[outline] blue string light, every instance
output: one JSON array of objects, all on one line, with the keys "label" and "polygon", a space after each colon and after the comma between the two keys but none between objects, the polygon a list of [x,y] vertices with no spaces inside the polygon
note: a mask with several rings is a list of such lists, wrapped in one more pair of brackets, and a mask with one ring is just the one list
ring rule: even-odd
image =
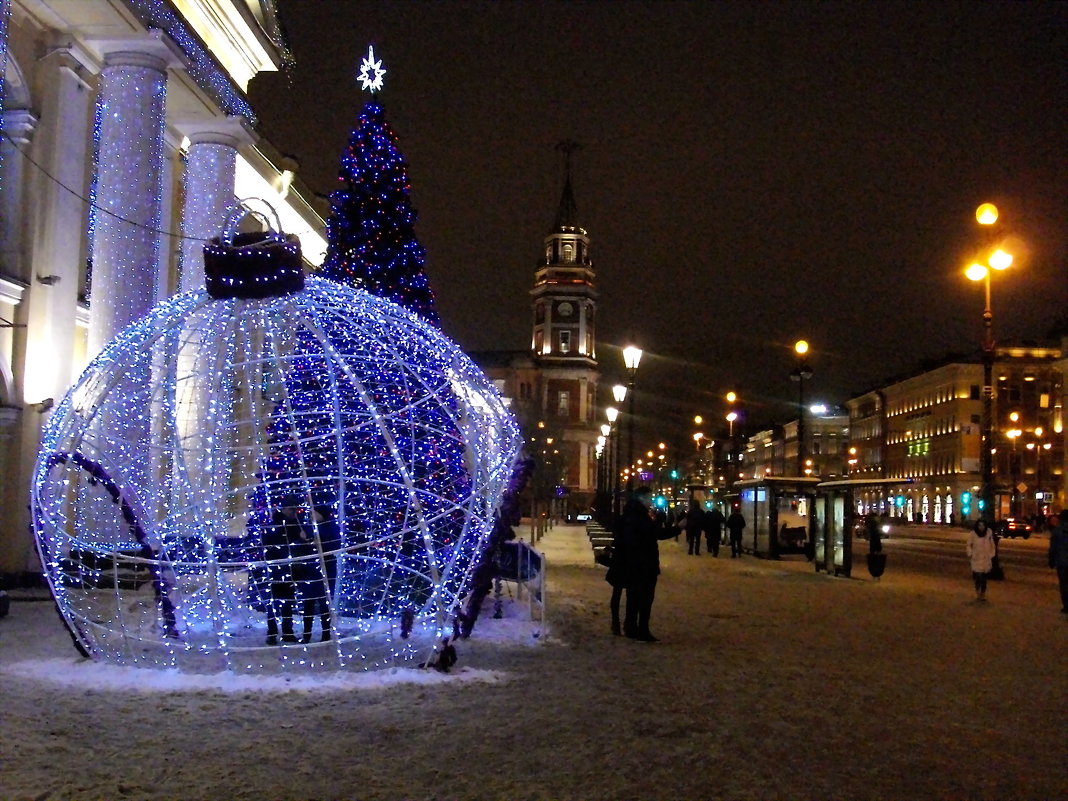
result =
[{"label": "blue string light", "polygon": [[[118,663],[197,670],[304,670],[332,666],[380,667],[406,660],[426,661],[461,607],[520,444],[516,425],[490,381],[442,332],[396,304],[316,276],[308,276],[303,290],[252,299],[187,292],[163,302],[105,347],[58,406],[45,430],[31,493],[35,536],[56,600],[79,645],[94,658]],[[281,565],[299,585],[292,610],[297,641],[266,646],[269,612],[279,611],[271,571]],[[280,555],[268,539],[281,505],[292,506],[307,539]],[[301,643],[302,622],[323,635]],[[314,618],[305,618],[303,603],[314,593]],[[148,376],[143,382],[123,380],[130,374]],[[146,461],[131,472],[129,459]]]}]

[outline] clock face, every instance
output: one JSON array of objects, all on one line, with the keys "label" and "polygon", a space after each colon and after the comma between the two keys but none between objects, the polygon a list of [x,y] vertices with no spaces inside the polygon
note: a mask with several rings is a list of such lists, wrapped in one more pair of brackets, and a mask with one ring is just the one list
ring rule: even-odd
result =
[{"label": "clock face", "polygon": [[557,309],[559,314],[564,317],[568,317],[572,315],[574,310],[573,305],[569,302],[563,302],[558,305]]}]

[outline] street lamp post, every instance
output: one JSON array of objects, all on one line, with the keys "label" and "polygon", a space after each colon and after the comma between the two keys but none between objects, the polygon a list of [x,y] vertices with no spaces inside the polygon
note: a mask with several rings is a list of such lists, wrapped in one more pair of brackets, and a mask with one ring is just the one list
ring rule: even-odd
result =
[{"label": "street lamp post", "polygon": [[811,378],[813,374],[805,359],[805,355],[810,348],[806,340],[798,340],[795,344],[794,349],[799,359],[798,365],[791,373],[791,380],[797,381],[799,385],[799,393],[798,408],[799,416],[797,432],[798,442],[797,465],[797,476],[804,475],[805,457],[805,425],[804,392],[805,381]]},{"label": "street lamp post", "polygon": [[[992,326],[991,286],[990,281],[991,269],[1006,270],[1012,263],[1012,256],[999,248],[987,258],[987,264],[973,263],[965,270],[969,280],[985,282],[985,304],[983,314],[982,360],[983,368],[982,408],[980,443],[980,463],[981,483],[980,494],[982,519],[989,523],[995,521],[992,453],[993,409],[993,368],[995,353],[995,343]],[[976,211],[976,220],[983,226],[992,226],[998,220],[998,210],[993,204],[983,203]]]},{"label": "street lamp post", "polygon": [[1012,484],[1010,496],[1010,516],[1015,517],[1019,515],[1018,491],[1019,475],[1019,465],[1017,449],[1017,440],[1023,433],[1021,429],[1015,428],[1005,432],[1011,442],[1010,463],[1010,473]]},{"label": "street lamp post", "polygon": [[[1043,488],[1042,465],[1041,458],[1043,450],[1050,451],[1052,443],[1037,441],[1035,442],[1029,442],[1026,446],[1028,450],[1033,450],[1035,455],[1035,484],[1034,493],[1036,501],[1036,511],[1044,520],[1046,516],[1046,508],[1045,497]],[[1037,427],[1034,431],[1035,437],[1041,437],[1043,433],[1042,427]]]},{"label": "street lamp post", "polygon": [[609,422],[610,433],[608,438],[611,454],[607,463],[610,479],[607,483],[612,497],[610,506],[613,522],[618,517],[619,476],[618,463],[618,430],[615,424],[619,413],[616,407],[609,407],[604,411]]},{"label": "street lamp post", "polygon": [[[635,402],[634,389],[637,369],[643,353],[642,349],[632,345],[623,349],[624,364],[628,374],[627,394],[629,398],[628,417],[628,464],[633,466],[634,460],[634,444]],[[633,469],[627,477],[627,489],[629,493],[633,488]]]}]

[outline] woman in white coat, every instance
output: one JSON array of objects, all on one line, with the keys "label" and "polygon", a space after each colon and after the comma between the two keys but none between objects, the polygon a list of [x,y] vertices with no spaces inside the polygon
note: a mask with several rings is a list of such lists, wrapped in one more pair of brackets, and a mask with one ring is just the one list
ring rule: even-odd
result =
[{"label": "woman in white coat", "polygon": [[970,562],[977,600],[984,601],[987,584],[987,577],[992,568],[993,559],[996,554],[996,542],[993,532],[985,521],[979,520],[975,524],[968,537],[967,546],[967,552]]}]

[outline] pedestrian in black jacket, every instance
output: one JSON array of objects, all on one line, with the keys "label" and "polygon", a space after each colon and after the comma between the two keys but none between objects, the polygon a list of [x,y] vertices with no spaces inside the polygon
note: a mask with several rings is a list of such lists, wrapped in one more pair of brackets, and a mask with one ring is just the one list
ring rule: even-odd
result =
[{"label": "pedestrian in black jacket", "polygon": [[279,620],[281,624],[281,641],[286,642],[297,642],[293,625],[293,617],[296,600],[296,584],[293,569],[291,548],[303,540],[303,534],[295,506],[287,505],[274,511],[269,525],[264,529],[262,541],[268,581],[267,616],[267,645],[278,644]]},{"label": "pedestrian in black jacket", "polygon": [[688,550],[688,555],[700,555],[701,539],[704,526],[704,513],[699,504],[695,501],[691,501],[685,518],[685,527]]},{"label": "pedestrian in black jacket", "polygon": [[657,518],[653,510],[651,488],[643,486],[638,488],[624,506],[621,519],[620,540],[624,556],[625,583],[627,594],[624,634],[628,637],[646,642],[656,642],[658,638],[652,635],[649,625],[655,590],[660,570],[658,541],[676,536],[678,529],[666,525],[663,518]]},{"label": "pedestrian in black jacket", "polygon": [[744,518],[739,511],[734,510],[725,522],[728,529],[731,548],[731,554],[732,558],[740,558],[742,554],[742,534],[746,524]]},{"label": "pedestrian in black jacket", "polygon": [[721,542],[725,517],[718,507],[715,507],[705,512],[704,525],[708,550],[711,551],[714,557],[718,557],[718,554]]}]

